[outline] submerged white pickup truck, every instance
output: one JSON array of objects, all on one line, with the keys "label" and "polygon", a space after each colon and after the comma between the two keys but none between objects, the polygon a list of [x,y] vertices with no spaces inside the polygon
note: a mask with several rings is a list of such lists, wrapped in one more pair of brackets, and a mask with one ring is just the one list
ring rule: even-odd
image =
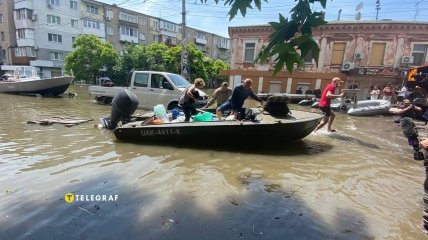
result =
[{"label": "submerged white pickup truck", "polygon": [[[169,110],[178,107],[178,100],[185,88],[191,84],[191,83],[181,76],[173,73],[149,71],[133,71],[131,77],[130,82],[127,88],[134,93],[135,93],[139,101],[139,107],[149,109],[153,108],[156,104],[162,104]],[[110,104],[113,98],[123,87],[90,86],[89,89],[89,94],[95,96],[96,101],[105,104]],[[199,90],[200,96],[196,104],[198,107],[202,107],[207,103],[208,99],[207,95],[203,92]]]}]

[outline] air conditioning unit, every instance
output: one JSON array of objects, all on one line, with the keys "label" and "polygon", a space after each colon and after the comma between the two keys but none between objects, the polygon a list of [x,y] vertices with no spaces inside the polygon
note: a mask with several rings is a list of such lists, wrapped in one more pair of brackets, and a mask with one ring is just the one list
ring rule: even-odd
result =
[{"label": "air conditioning unit", "polygon": [[356,60],[360,60],[364,58],[364,57],[363,53],[355,53],[354,58]]},{"label": "air conditioning unit", "polygon": [[158,31],[158,29],[156,27],[152,26],[151,29],[153,31]]},{"label": "air conditioning unit", "polygon": [[47,8],[52,9],[53,7],[53,5],[49,3],[47,4]]},{"label": "air conditioning unit", "polygon": [[32,21],[36,21],[37,19],[37,15],[35,14],[33,14],[31,20]]},{"label": "air conditioning unit", "polygon": [[38,50],[40,48],[38,46],[34,46],[34,50]]},{"label": "air conditioning unit", "polygon": [[354,68],[355,64],[352,62],[344,62],[342,65],[342,71],[348,71]]},{"label": "air conditioning unit", "polygon": [[404,64],[412,64],[414,60],[414,57],[412,56],[403,56],[401,60],[401,63]]}]

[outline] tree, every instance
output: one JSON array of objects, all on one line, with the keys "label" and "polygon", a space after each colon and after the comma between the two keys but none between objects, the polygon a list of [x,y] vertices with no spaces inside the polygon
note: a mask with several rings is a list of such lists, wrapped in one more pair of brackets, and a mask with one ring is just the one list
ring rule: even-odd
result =
[{"label": "tree", "polygon": [[[312,38],[312,28],[320,26],[327,23],[324,19],[324,12],[312,11],[310,4],[319,2],[325,10],[327,0],[294,0],[298,3],[290,11],[291,15],[290,19],[286,18],[281,14],[279,14],[279,22],[269,22],[274,31],[270,36],[268,45],[263,48],[256,61],[263,63],[272,58],[275,65],[274,73],[281,71],[284,67],[291,73],[296,65],[300,66],[304,64],[303,58],[310,52],[312,52],[312,57],[318,64],[318,59],[320,50],[318,45]],[[228,13],[230,21],[237,15],[238,11],[245,17],[247,9],[252,9],[254,5],[259,11],[261,8],[262,0],[222,0],[225,5],[232,7]],[[208,0],[199,0],[204,4]],[[220,0],[213,0],[218,4]],[[267,2],[267,0],[262,1]]]},{"label": "tree", "polygon": [[[180,73],[181,62],[181,46],[169,47],[162,43],[154,43],[148,46],[140,45],[130,45],[126,46],[123,52],[119,57],[117,64],[114,68],[115,71],[114,80],[116,84],[124,84],[123,79],[128,79],[128,73],[134,70],[144,70],[163,71],[175,73]],[[213,60],[205,56],[203,52],[196,48],[195,44],[191,44],[187,46],[188,56],[188,63],[190,71],[190,75],[193,79],[199,77],[200,77],[211,83],[216,80],[220,79],[219,74],[220,70],[230,68],[227,64],[220,60],[213,61]]]},{"label": "tree", "polygon": [[93,81],[95,84],[95,79],[100,76],[100,69],[106,68],[107,74],[111,74],[113,71],[113,67],[116,63],[117,59],[117,53],[113,47],[108,43],[101,42],[99,38],[94,35],[85,35],[78,36],[75,40],[72,47],[77,49],[69,53],[65,58],[65,70],[68,72],[73,72],[76,79],[94,80]]}]

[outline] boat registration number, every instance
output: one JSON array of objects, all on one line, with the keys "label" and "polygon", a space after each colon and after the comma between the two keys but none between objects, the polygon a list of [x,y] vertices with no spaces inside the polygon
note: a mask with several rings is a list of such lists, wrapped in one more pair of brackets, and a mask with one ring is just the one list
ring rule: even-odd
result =
[{"label": "boat registration number", "polygon": [[141,130],[141,135],[144,136],[166,136],[181,135],[181,130],[179,129],[159,129],[155,130]]}]

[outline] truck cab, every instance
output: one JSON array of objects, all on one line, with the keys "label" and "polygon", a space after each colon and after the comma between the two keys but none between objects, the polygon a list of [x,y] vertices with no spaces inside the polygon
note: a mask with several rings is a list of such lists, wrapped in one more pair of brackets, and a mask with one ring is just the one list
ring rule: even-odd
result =
[{"label": "truck cab", "polygon": [[[139,100],[139,107],[149,109],[158,104],[163,104],[168,109],[172,109],[178,106],[178,99],[182,93],[191,83],[181,76],[176,74],[166,72],[144,71],[133,71],[131,77],[129,86],[129,90],[136,94]],[[111,103],[112,98],[120,91],[121,87],[113,87],[91,86],[89,90],[90,94],[94,95],[98,102]],[[200,97],[197,102],[197,107],[202,107],[207,103],[208,99],[207,95],[199,89]]]}]

